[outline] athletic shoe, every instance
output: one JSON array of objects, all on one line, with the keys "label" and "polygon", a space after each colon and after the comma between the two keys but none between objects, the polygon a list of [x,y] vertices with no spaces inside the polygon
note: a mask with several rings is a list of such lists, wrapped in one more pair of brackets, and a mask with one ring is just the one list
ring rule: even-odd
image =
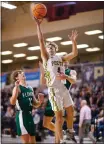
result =
[{"label": "athletic shoe", "polygon": [[69,134],[67,134],[67,130],[63,130],[63,138],[66,140],[71,140],[69,136]]},{"label": "athletic shoe", "polygon": [[75,138],[75,134],[74,136],[75,132],[70,132],[68,129],[66,132],[67,136],[67,140],[71,140],[75,142],[76,144],[77,142]]},{"label": "athletic shoe", "polygon": [[63,138],[63,140],[60,140],[60,144],[66,144],[66,142]]}]

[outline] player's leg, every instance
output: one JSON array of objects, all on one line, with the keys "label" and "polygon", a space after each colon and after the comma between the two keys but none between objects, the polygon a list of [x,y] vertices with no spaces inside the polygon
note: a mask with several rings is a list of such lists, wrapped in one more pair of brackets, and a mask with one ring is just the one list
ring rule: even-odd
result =
[{"label": "player's leg", "polygon": [[29,142],[29,134],[26,134],[21,136],[22,141],[24,144],[28,144]]},{"label": "player's leg", "polygon": [[54,132],[55,132],[55,125],[52,121],[53,117],[44,116],[43,119],[43,126],[48,129]]},{"label": "player's leg", "polygon": [[55,126],[55,125],[52,121],[53,117],[44,116],[43,121],[43,126],[48,129],[54,132],[55,132],[55,143],[59,143],[60,142],[59,137],[56,131]]},{"label": "player's leg", "polygon": [[67,137],[69,134],[69,138],[75,142],[77,142],[74,135],[73,125],[74,117],[74,109],[73,104],[74,106],[73,101],[68,91],[69,90],[65,90],[63,94],[64,107],[66,111],[66,115],[67,129],[68,127],[67,133]]},{"label": "player's leg", "polygon": [[74,108],[73,104],[74,106],[73,101],[68,91],[69,90],[64,90],[66,91],[62,94],[64,94],[63,99],[64,103],[64,107],[66,111],[66,118],[67,126],[71,133],[73,130],[73,126],[74,112]]},{"label": "player's leg", "polygon": [[36,134],[36,128],[34,124],[33,118],[30,112],[27,113],[23,112],[23,123],[24,127],[27,132],[29,136],[29,143],[33,144],[31,143],[35,144],[36,142],[35,138]]},{"label": "player's leg", "polygon": [[36,144],[36,140],[35,136],[30,136],[29,134],[29,143],[32,144]]},{"label": "player's leg", "polygon": [[52,109],[54,111],[56,119],[55,120],[55,130],[58,135],[59,139],[60,139],[60,143],[64,142],[63,139],[62,124],[63,126],[63,112],[62,114],[63,106],[63,101],[60,95],[60,93],[58,89],[59,88],[51,88],[50,91],[49,95],[49,99],[51,103]]},{"label": "player's leg", "polygon": [[23,113],[20,111],[19,110],[16,114],[16,122],[17,132],[18,136],[20,136],[22,140],[23,143],[29,143],[29,135],[24,125],[23,120]]},{"label": "player's leg", "polygon": [[59,143],[59,138],[55,130],[55,125],[52,121],[52,120],[54,116],[55,115],[53,109],[52,111],[52,107],[50,102],[48,99],[47,104],[45,108],[45,111],[43,119],[43,126],[54,132],[55,132],[55,143]]},{"label": "player's leg", "polygon": [[56,130],[55,128],[57,135],[58,133],[58,136],[60,140],[60,143],[63,139],[63,134],[62,130],[63,120],[62,115],[62,111],[55,111],[55,118],[56,116],[55,124]]},{"label": "player's leg", "polygon": [[65,109],[67,114],[66,117],[67,126],[69,130],[73,132],[73,123],[74,113],[74,109],[72,105],[66,108]]},{"label": "player's leg", "polygon": [[67,133],[68,134],[70,139],[73,140],[76,144],[77,142],[74,135],[73,125],[74,113],[74,109],[72,104],[71,106],[70,106],[66,108],[65,108],[67,116],[66,115],[67,128],[68,128]]}]

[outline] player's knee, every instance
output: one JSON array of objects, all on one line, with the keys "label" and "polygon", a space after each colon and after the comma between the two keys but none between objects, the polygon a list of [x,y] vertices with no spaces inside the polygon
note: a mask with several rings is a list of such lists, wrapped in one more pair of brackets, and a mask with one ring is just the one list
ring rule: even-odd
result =
[{"label": "player's knee", "polygon": [[63,121],[62,117],[58,117],[56,120],[58,124],[62,124],[63,122]]},{"label": "player's knee", "polygon": [[67,109],[66,107],[67,115],[73,115],[74,113],[74,107],[72,106],[69,106]]}]

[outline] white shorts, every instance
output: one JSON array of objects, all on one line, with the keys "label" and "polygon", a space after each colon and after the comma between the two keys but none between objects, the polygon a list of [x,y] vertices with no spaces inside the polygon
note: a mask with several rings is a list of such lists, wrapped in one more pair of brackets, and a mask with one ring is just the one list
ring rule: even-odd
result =
[{"label": "white shorts", "polygon": [[51,87],[48,88],[49,98],[52,108],[53,111],[58,111],[63,110],[63,109],[68,107],[72,105],[74,105],[73,101],[69,93],[69,92],[66,87],[62,84],[61,84],[56,87],[55,88]]}]

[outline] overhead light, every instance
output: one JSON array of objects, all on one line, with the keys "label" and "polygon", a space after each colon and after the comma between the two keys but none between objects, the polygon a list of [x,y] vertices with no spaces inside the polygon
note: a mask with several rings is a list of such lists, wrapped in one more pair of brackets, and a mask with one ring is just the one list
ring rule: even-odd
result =
[{"label": "overhead light", "polygon": [[89,45],[85,44],[81,44],[76,46],[78,47],[76,48],[80,49],[89,47]]},{"label": "overhead light", "polygon": [[87,48],[86,51],[89,52],[99,51],[101,49],[97,47],[93,48]]},{"label": "overhead light", "polygon": [[87,35],[92,35],[102,33],[102,31],[100,30],[94,30],[92,31],[88,31],[84,33]]},{"label": "overhead light", "polygon": [[16,9],[17,7],[17,6],[10,4],[6,2],[2,2],[1,5],[3,7],[9,9]]},{"label": "overhead light", "polygon": [[47,38],[46,41],[50,41],[50,42],[62,40],[62,38],[60,37],[53,37],[51,38]]},{"label": "overhead light", "polygon": [[28,60],[34,60],[39,58],[36,56],[30,56],[25,58]]},{"label": "overhead light", "polygon": [[1,55],[7,55],[12,54],[12,51],[5,51],[1,52]]},{"label": "overhead light", "polygon": [[63,45],[71,45],[72,43],[72,41],[64,41],[59,44]]},{"label": "overhead light", "polygon": [[40,50],[40,46],[34,46],[32,47],[28,47],[28,50],[32,51],[36,50]]},{"label": "overhead light", "polygon": [[65,55],[68,53],[66,52],[58,52],[60,53],[56,53],[56,55],[60,56]]},{"label": "overhead light", "polygon": [[97,36],[100,38],[98,39],[104,39],[104,35]]},{"label": "overhead light", "polygon": [[8,60],[2,60],[3,65],[4,64],[11,63],[14,61],[10,59],[6,59]]},{"label": "overhead light", "polygon": [[27,43],[16,43],[18,44],[14,44],[13,47],[24,47],[28,45]]},{"label": "overhead light", "polygon": [[27,55],[23,53],[19,53],[21,54],[15,54],[14,57],[16,58],[25,57]]}]

